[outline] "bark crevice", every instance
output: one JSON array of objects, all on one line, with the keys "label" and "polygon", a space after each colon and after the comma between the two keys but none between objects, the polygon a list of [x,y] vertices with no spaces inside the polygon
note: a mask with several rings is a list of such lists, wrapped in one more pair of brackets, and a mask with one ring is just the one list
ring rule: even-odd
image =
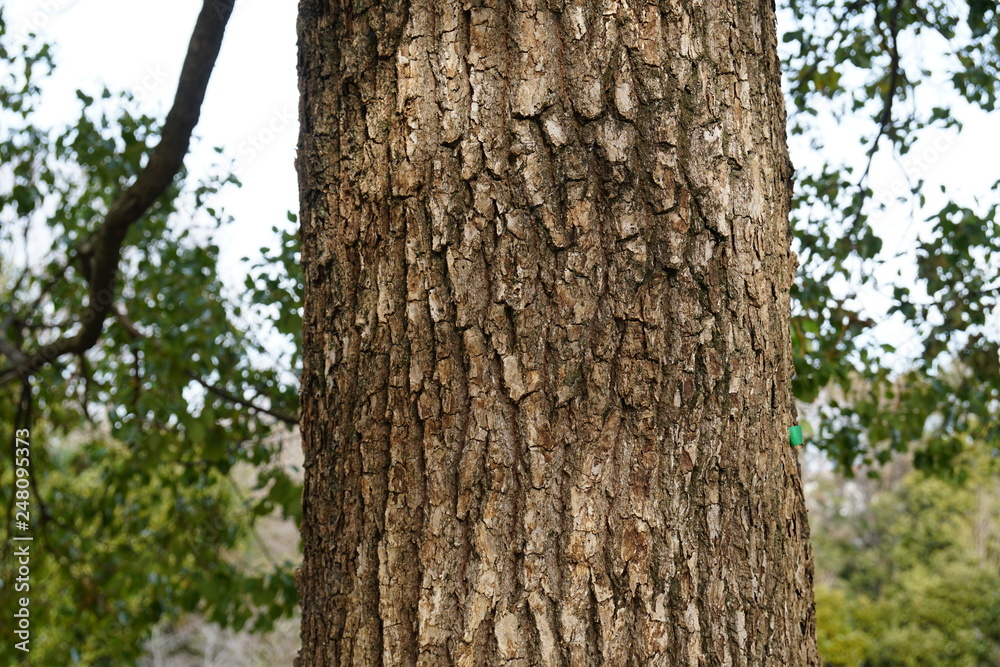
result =
[{"label": "bark crevice", "polygon": [[777,65],[771,8],[746,0],[701,5],[602,3],[464,5],[448,2],[356,6],[336,18],[304,12],[299,34],[303,45],[302,224],[307,295],[303,390],[307,467],[304,528],[302,664],[483,665],[816,665],[810,558],[797,461],[785,442],[793,414],[788,347],[788,290],[793,268],[787,229],[787,160]]}]

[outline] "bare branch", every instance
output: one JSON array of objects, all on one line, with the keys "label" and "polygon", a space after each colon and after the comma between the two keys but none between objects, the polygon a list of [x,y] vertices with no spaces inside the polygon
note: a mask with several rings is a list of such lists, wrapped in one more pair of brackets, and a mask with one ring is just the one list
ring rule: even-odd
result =
[{"label": "bare branch", "polygon": [[[263,407],[240,397],[220,387],[209,383],[192,371],[185,369],[184,374],[199,384],[210,393],[227,401],[255,411],[274,417],[280,421],[293,426],[299,423],[297,417]],[[116,320],[129,334],[133,339],[148,339],[119,307],[113,307],[112,311]],[[158,349],[158,345],[154,339],[154,346]],[[138,365],[136,371],[138,377]]]},{"label": "bare branch", "polygon": [[294,426],[299,423],[296,417],[262,407],[239,397],[221,388],[207,382],[191,371],[185,370],[185,375],[199,384],[209,392],[227,401],[273,417],[284,423]]}]

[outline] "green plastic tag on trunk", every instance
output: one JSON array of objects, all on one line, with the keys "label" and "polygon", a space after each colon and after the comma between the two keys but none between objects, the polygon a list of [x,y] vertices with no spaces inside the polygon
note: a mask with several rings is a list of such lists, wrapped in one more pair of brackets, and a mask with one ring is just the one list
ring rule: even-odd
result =
[{"label": "green plastic tag on trunk", "polygon": [[802,444],[803,440],[802,434],[802,430],[800,425],[796,425],[789,428],[789,434],[791,446],[797,446]]}]

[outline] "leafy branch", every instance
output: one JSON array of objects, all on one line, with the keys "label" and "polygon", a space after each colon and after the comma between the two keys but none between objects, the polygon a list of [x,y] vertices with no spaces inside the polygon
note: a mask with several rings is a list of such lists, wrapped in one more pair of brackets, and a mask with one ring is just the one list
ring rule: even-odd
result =
[{"label": "leafy branch", "polygon": [[160,141],[152,152],[147,163],[131,185],[113,202],[97,231],[76,250],[88,285],[88,302],[77,319],[80,329],[74,336],[67,333],[31,352],[25,352],[4,337],[4,330],[0,327],[0,350],[13,364],[0,371],[0,386],[19,378],[25,378],[43,366],[67,354],[81,355],[95,345],[99,339],[112,306],[123,242],[127,231],[169,187],[180,170],[189,147],[192,133],[198,121],[207,86],[219,52],[227,23],[235,3],[205,0],[191,37],[173,103],[164,124]]}]

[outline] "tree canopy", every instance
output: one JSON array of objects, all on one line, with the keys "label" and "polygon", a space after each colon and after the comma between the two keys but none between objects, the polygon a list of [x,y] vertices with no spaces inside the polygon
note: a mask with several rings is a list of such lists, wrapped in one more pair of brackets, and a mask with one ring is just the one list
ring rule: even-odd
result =
[{"label": "tree canopy", "polygon": [[850,482],[831,476],[820,476],[812,493],[813,541],[817,563],[816,582],[818,641],[825,665],[849,667],[860,665],[891,667],[910,665],[960,666],[993,665],[1000,659],[1000,476],[986,449],[966,451],[959,461],[970,474],[965,483],[908,470],[906,462],[895,462],[886,480]]},{"label": "tree canopy", "polygon": [[[236,180],[222,170],[204,182],[193,182],[183,170],[162,180],[163,190],[124,232],[113,297],[103,302],[91,274],[102,231],[123,199],[155,164],[156,146],[166,140],[168,123],[147,116],[128,92],[78,91],[79,117],[71,127],[38,126],[34,116],[42,103],[41,81],[53,68],[52,49],[37,39],[16,40],[0,14],[0,96],[2,100],[0,244],[3,248],[0,293],[0,348],[6,369],[77,336],[91,323],[107,319],[92,347],[74,347],[0,387],[0,428],[11,439],[15,429],[29,429],[32,441],[30,518],[35,541],[31,589],[34,627],[61,630],[37,634],[31,655],[42,664],[65,664],[67,657],[85,664],[121,664],[138,658],[152,626],[195,610],[224,626],[267,629],[277,617],[291,613],[296,600],[291,562],[269,562],[252,541],[255,520],[276,512],[298,519],[299,486],[275,457],[296,416],[295,355],[273,364],[251,321],[272,320],[279,335],[295,333],[296,292],[287,285],[295,276],[293,235],[251,271],[246,295],[227,295],[219,274],[215,231],[231,222],[217,202],[220,188]],[[2,560],[11,563],[14,499],[12,449],[5,449],[0,499],[6,509]],[[11,610],[18,594],[5,574],[0,589],[0,605]],[[14,650],[6,622],[1,656]],[[265,305],[280,297],[284,312],[272,313]],[[240,467],[255,471],[246,484],[238,481]],[[95,316],[90,305],[107,309]]]},{"label": "tree canopy", "polygon": [[[894,453],[913,451],[918,468],[945,470],[971,442],[997,444],[999,371],[996,307],[1000,286],[1000,233],[994,192],[972,202],[949,198],[936,210],[928,210],[922,169],[908,169],[900,186],[878,193],[872,189],[872,167],[880,152],[902,160],[929,130],[958,130],[971,108],[993,112],[1000,89],[1000,20],[996,3],[978,0],[961,3],[903,0],[860,2],[840,0],[791,0],[778,15],[786,19],[784,55],[792,146],[809,147],[812,159],[798,169],[792,222],[801,265],[793,293],[793,339],[796,372],[795,394],[804,403],[816,402],[825,388],[838,387],[835,398],[821,407],[813,442],[849,473],[858,464],[889,461]],[[890,321],[913,333],[915,355],[883,342],[878,329]],[[823,139],[848,120],[860,129],[846,154]],[[913,247],[884,247],[883,239],[902,227],[917,224],[919,232]],[[890,206],[898,201],[910,204],[909,211]]]}]

